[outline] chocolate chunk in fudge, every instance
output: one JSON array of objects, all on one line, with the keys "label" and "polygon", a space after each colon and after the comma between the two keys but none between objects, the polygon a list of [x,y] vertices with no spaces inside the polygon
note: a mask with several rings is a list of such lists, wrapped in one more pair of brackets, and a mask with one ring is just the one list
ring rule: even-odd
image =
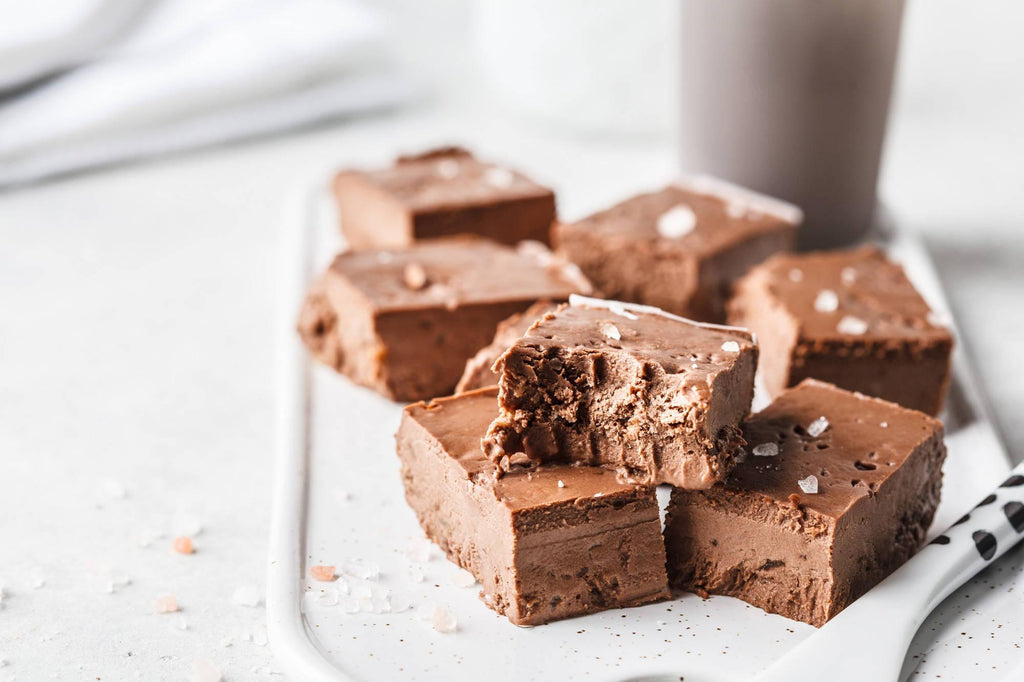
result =
[{"label": "chocolate chunk in fudge", "polygon": [[726,476],[742,443],[738,424],[747,415],[752,399],[758,348],[746,330],[692,322],[650,307],[575,297],[570,304],[544,316],[498,359],[500,413],[489,429],[482,447],[498,463],[519,452],[538,462],[563,459],[615,468],[625,479],[643,483],[666,483],[689,488],[705,488]]},{"label": "chocolate chunk in fudge", "polygon": [[452,147],[399,158],[393,166],[376,170],[349,170],[338,173],[334,181],[334,190],[340,215],[342,231],[351,247],[356,249],[407,246],[418,240],[472,233],[510,246],[527,239],[550,244],[550,230],[556,216],[555,196],[551,190],[510,169],[478,160],[466,150]]},{"label": "chocolate chunk in fudge", "polygon": [[581,268],[605,297],[656,306],[684,317],[713,322],[724,322],[725,306],[732,284],[752,266],[777,252],[792,249],[803,214],[795,207],[712,178],[700,177],[684,180],[656,192],[639,195],[575,223],[555,225],[554,240],[559,251]]},{"label": "chocolate chunk in fudge", "polygon": [[954,340],[948,328],[939,324],[900,266],[889,261],[874,247],[849,250],[775,256],[751,271],[737,285],[735,296],[729,303],[729,322],[748,327],[756,333],[761,349],[761,372],[765,387],[773,396],[809,376],[932,414],[940,412],[950,379],[950,359]]},{"label": "chocolate chunk in fudge", "polygon": [[674,587],[705,593],[734,596],[769,612],[820,626],[906,561],[921,546],[939,500],[945,452],[942,423],[925,414],[813,380],[806,380],[745,421],[744,430],[748,454],[724,483],[703,491],[673,490],[665,529],[670,580]]},{"label": "chocolate chunk in fudge", "polygon": [[511,316],[499,324],[492,342],[480,350],[467,362],[462,376],[456,387],[456,393],[497,385],[498,376],[493,369],[494,363],[513,343],[523,336],[532,324],[545,314],[557,308],[559,304],[549,301],[539,301],[525,311]]},{"label": "chocolate chunk in fudge", "polygon": [[481,239],[466,238],[427,241],[405,249],[356,251],[339,254],[321,278],[312,285],[300,315],[299,333],[315,357],[355,381],[395,400],[412,401],[452,393],[468,359],[493,337],[496,325],[510,315],[523,311],[538,300],[565,300],[570,294],[589,290],[589,284],[574,266],[560,261],[536,243],[530,248],[514,249]]},{"label": "chocolate chunk in fudge", "polygon": [[607,609],[638,605],[668,598],[664,548],[654,488],[620,483],[612,472],[597,468],[556,465],[514,469],[499,479],[495,475],[495,465],[480,452],[480,439],[497,409],[496,389],[489,388],[406,407],[396,439],[407,500],[429,538],[445,551],[449,559],[471,572],[481,582],[483,602],[518,625],[533,625]]}]

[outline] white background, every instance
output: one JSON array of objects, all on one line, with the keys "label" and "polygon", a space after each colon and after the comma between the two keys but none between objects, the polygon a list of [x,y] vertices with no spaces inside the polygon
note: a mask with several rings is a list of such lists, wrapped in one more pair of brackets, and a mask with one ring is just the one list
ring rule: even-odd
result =
[{"label": "white background", "polygon": [[[277,229],[284,196],[297,181],[338,165],[382,163],[394,154],[446,141],[464,141],[488,157],[508,160],[559,189],[561,209],[570,217],[595,208],[595,197],[612,199],[668,178],[675,161],[670,139],[595,139],[523,123],[494,110],[474,85],[463,32],[467,22],[464,2],[422,3],[387,0],[409,69],[437,86],[434,97],[406,110],[267,140],[95,173],[0,194],[0,582],[7,594],[0,617],[0,679],[188,679],[195,658],[211,658],[229,679],[262,679],[274,669],[259,608],[239,605],[231,597],[239,585],[263,589],[272,442],[274,303]],[[925,234],[1014,458],[1024,456],[1024,363],[1021,342],[1024,325],[1024,44],[1018,31],[1024,14],[1014,0],[980,3],[932,0],[910,4],[903,57],[882,182],[883,197],[902,223]],[[171,553],[168,536],[198,526],[195,556]],[[180,615],[154,615],[152,602],[162,593],[174,593],[183,607]],[[109,582],[126,578],[132,583],[108,595]]]}]

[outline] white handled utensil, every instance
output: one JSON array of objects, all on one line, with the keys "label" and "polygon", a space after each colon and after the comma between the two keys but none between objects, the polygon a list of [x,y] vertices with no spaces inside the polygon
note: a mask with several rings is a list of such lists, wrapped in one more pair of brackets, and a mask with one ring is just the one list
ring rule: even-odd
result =
[{"label": "white handled utensil", "polygon": [[[830,682],[874,680],[897,680],[911,641],[925,617],[948,595],[1024,537],[1024,466],[1023,462],[1015,468],[1003,483],[889,577],[852,604],[781,659],[756,677],[755,682],[787,682],[808,678],[812,671],[826,671]],[[869,655],[856,655],[856,665],[835,665],[837,661],[850,661],[851,647]]]}]

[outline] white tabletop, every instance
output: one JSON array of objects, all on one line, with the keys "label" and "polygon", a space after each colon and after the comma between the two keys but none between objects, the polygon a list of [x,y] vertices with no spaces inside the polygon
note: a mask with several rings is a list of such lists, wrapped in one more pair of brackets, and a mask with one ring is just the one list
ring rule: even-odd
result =
[{"label": "white tabletop", "polygon": [[[238,587],[263,590],[271,466],[274,339],[272,327],[278,220],[288,188],[337,165],[382,163],[395,153],[452,141],[466,142],[488,157],[508,160],[560,189],[560,208],[571,217],[593,208],[591,196],[615,198],[666,179],[675,165],[671,145],[663,141],[598,141],[530,128],[476,103],[467,107],[445,96],[401,113],[339,124],[274,139],[107,171],[0,194],[0,583],[6,594],[0,607],[0,679],[187,679],[196,659],[209,659],[230,679],[259,679],[274,673],[261,606],[246,606]],[[953,98],[939,73],[956,58],[911,30],[906,71],[939,74],[898,98],[883,181],[883,197],[904,224],[925,233],[1014,457],[1024,455],[1024,424],[1017,418],[1024,399],[1024,360],[1019,352],[1024,326],[1024,197],[1022,95],[996,76],[971,78],[965,67],[945,69],[965,87]],[[175,594],[182,608],[178,614],[156,615],[153,603],[160,594]],[[195,532],[195,555],[173,554],[170,539]],[[949,23],[926,15],[913,30],[949,29]],[[974,61],[974,68],[986,72],[1001,65]]]}]

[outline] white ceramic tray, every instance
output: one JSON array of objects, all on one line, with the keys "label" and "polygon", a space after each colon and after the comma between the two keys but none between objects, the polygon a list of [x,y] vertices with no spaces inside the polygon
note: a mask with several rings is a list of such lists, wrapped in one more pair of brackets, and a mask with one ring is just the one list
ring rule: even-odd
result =
[{"label": "white ceramic tray", "polygon": [[[402,407],[354,385],[325,368],[311,366],[293,328],[308,278],[327,264],[341,245],[324,189],[299,191],[285,219],[281,251],[279,434],[270,550],[267,604],[270,639],[281,666],[295,680],[568,680],[745,680],[807,636],[812,627],[762,612],[735,599],[684,594],[669,602],[597,614],[532,628],[517,628],[481,604],[477,586],[464,586],[466,576],[427,544],[413,514],[404,501],[393,437]],[[1024,550],[1019,546],[946,600],[926,621],[913,644],[902,677],[993,680],[1024,679],[1024,578],[1021,574]],[[996,483],[1009,466],[961,349],[957,350],[949,406],[944,416],[949,451],[942,500],[933,531],[940,531]],[[949,310],[927,254],[916,240],[897,234],[886,246],[940,315]],[[333,585],[308,581],[309,565],[335,564],[344,577]],[[428,618],[438,606],[456,617],[457,631],[445,635],[433,629]],[[851,642],[850,663],[866,653]]]}]

